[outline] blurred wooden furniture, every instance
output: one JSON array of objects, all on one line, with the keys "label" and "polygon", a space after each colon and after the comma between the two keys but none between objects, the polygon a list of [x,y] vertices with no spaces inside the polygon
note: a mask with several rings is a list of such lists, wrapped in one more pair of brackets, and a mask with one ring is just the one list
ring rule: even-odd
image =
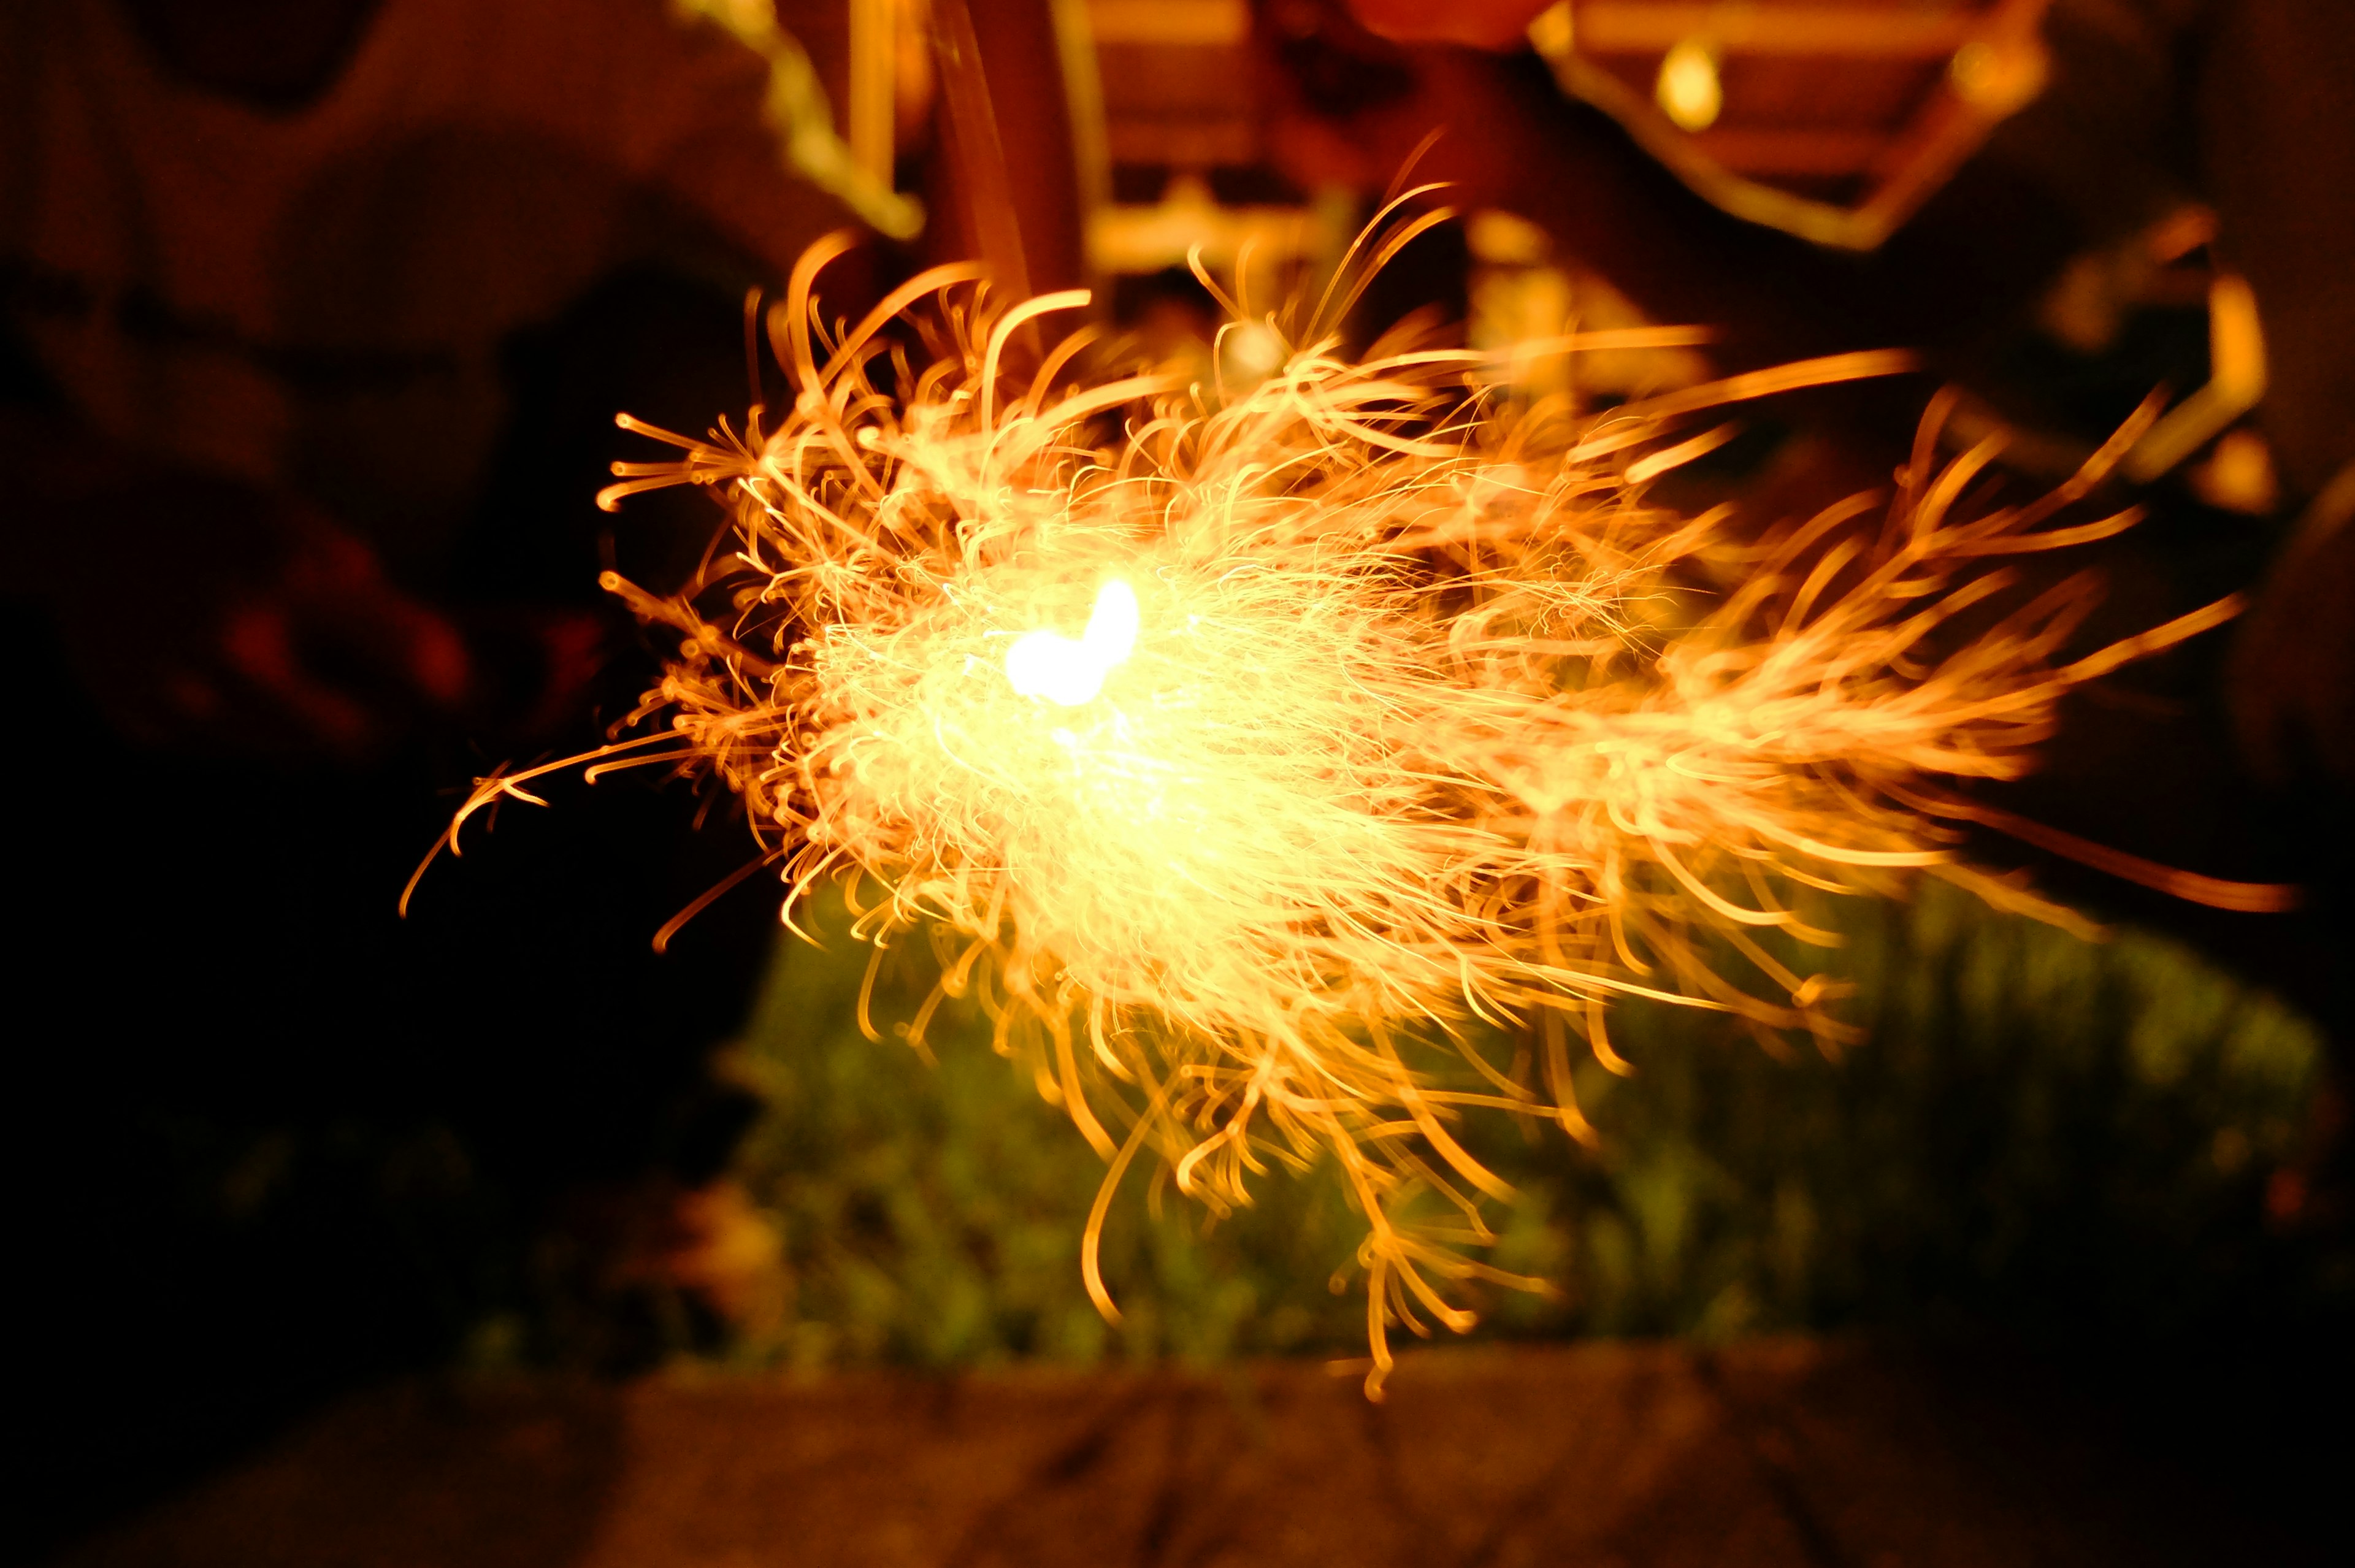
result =
[{"label": "blurred wooden furniture", "polygon": [[[1442,1352],[1404,1358],[1383,1405],[1367,1403],[1355,1369],[1295,1362],[1084,1374],[1041,1366],[950,1378],[683,1376],[625,1386],[434,1384],[351,1401],[245,1466],[64,1556],[59,1568],[755,1568],[799,1564],[1048,1568],[1136,1564],[1357,1564],[1363,1568],[1497,1568],[1554,1563],[1814,1568],[1828,1564],[2300,1564],[2335,1560],[2315,1516],[2326,1510],[2331,1447],[2271,1475],[2263,1502],[2237,1496],[2203,1453],[2180,1453],[2015,1359],[1947,1359],[1838,1342],[1753,1339],[1721,1349],[1637,1341]],[[2238,1432],[2210,1446],[2251,1446]]]},{"label": "blurred wooden furniture", "polygon": [[1563,0],[1533,24],[1530,37],[1565,91],[1614,116],[1648,151],[1698,193],[1728,212],[1832,247],[1867,251],[1880,246],[2004,120],[2040,94],[2048,70],[2038,31],[2048,0]]}]

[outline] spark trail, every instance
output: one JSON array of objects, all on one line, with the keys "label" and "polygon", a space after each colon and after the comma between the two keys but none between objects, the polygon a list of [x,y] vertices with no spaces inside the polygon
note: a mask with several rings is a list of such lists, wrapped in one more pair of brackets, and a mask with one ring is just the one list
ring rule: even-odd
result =
[{"label": "spark trail", "polygon": [[[1085,295],[1053,295],[993,312],[973,268],[935,269],[854,324],[821,332],[809,296],[837,242],[811,252],[769,325],[800,393],[784,420],[693,439],[624,421],[682,450],[675,462],[623,465],[603,501],[666,483],[708,485],[733,509],[733,546],[685,596],[664,600],[608,577],[643,617],[677,631],[677,654],[602,766],[685,762],[733,788],[794,903],[837,887],[872,942],[923,932],[942,957],[937,990],[906,1028],[916,1040],[942,997],[972,996],[1111,1166],[1082,1253],[1091,1292],[1111,1315],[1094,1252],[1111,1195],[1139,1156],[1168,1161],[1181,1190],[1224,1210],[1275,1167],[1335,1158],[1369,1223],[1361,1252],[1377,1392],[1392,1326],[1469,1328],[1465,1280],[1514,1280],[1478,1260],[1483,1202],[1506,1191],[1455,1136],[1467,1114],[1540,1115],[1588,1140],[1571,1084],[1573,1044],[1616,1070],[1608,1008],[1631,994],[1729,1012],[1770,1036],[1799,1031],[1836,1047],[1838,981],[1790,961],[1812,941],[1805,898],[1937,874],[2017,910],[2073,917],[1956,859],[1957,822],[1983,815],[1954,784],[2022,773],[2072,687],[2231,616],[2228,600],[2101,655],[2059,663],[2094,587],[2084,575],[1959,635],[1955,619],[2008,586],[1997,557],[2082,544],[2129,527],[2132,514],[2057,528],[2155,410],[2052,496],[1966,515],[1959,504],[1995,453],[1983,446],[1939,468],[1931,425],[1895,485],[1761,539],[1651,507],[1636,483],[1677,459],[1679,417],[1750,395],[1902,367],[1902,356],[1845,356],[1632,406],[1597,423],[1540,407],[1507,421],[1465,390],[1478,357],[1443,349],[1342,357],[1329,330],[1346,298],[1305,319],[1266,317],[1289,352],[1252,387],[1202,389],[1160,375],[1082,376],[1083,332],[1019,379],[1006,372],[1016,333]],[[1530,1045],[1518,1073],[1481,1053],[1500,1024]],[[464,812],[523,793],[528,773],[484,779]]]}]

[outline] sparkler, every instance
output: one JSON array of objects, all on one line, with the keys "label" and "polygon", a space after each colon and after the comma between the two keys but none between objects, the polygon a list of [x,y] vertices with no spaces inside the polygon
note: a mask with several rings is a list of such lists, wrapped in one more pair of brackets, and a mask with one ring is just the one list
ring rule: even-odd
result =
[{"label": "sparkler", "polygon": [[[1113,1317],[1095,1253],[1111,1197],[1140,1154],[1167,1160],[1178,1189],[1224,1211],[1276,1166],[1335,1159],[1369,1224],[1360,1253],[1378,1392],[1393,1326],[1470,1328],[1466,1281],[1540,1287],[1481,1263],[1482,1200],[1507,1195],[1454,1130],[1477,1110],[1543,1117],[1590,1141],[1572,1085],[1572,1040],[1616,1072],[1607,1008],[1631,994],[1721,1012],[1838,1047],[1837,980],[1796,967],[1807,891],[1854,891],[1926,871],[2047,920],[2073,916],[1956,859],[1957,822],[1987,816],[1952,784],[2021,773],[2070,688],[2230,617],[2231,599],[2074,664],[2056,662],[2094,590],[2083,575],[1964,635],[1956,619],[2006,585],[1987,559],[2089,542],[2128,528],[2133,513],[2052,529],[2156,414],[2147,409],[2069,485],[2029,505],[1965,508],[1995,449],[1934,463],[1935,410],[1897,485],[1759,539],[1647,504],[1642,483],[1716,439],[1672,440],[1680,416],[1754,394],[1902,367],[1902,356],[1850,356],[1717,384],[1578,422],[1559,404],[1504,419],[1465,389],[1476,355],[1397,347],[1351,363],[1327,329],[1350,301],[1262,321],[1289,349],[1255,386],[1202,389],[1157,374],[1072,378],[1091,335],[1069,336],[1027,378],[1007,373],[1009,342],[1083,293],[993,308],[974,267],[928,272],[856,325],[821,330],[811,292],[839,239],[805,256],[769,326],[800,393],[783,422],[692,438],[623,422],[682,450],[677,461],[620,465],[603,503],[663,484],[709,485],[734,509],[733,549],[678,598],[605,583],[680,642],[659,685],[590,771],[654,762],[709,768],[742,797],[785,908],[838,883],[875,947],[922,932],[941,957],[938,986],[903,1030],[916,1045],[943,997],[972,997],[1110,1165],[1082,1247],[1089,1289]],[[2274,894],[2114,859],[2113,867],[2214,901],[2264,906]],[[483,779],[445,840],[472,815],[543,770]],[[1518,1067],[1488,1060],[1498,1025],[1528,1042]]]}]

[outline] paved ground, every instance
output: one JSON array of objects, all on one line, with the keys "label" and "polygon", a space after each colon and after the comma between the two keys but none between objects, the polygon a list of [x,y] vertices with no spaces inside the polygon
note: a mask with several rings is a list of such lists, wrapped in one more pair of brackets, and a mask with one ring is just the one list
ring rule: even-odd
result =
[{"label": "paved ground", "polygon": [[69,1554],[70,1568],[671,1568],[1274,1565],[1793,1564],[1806,1568],[1929,1568],[1948,1564],[2295,1563],[2330,1558],[2198,1480],[2142,1457],[2102,1413],[1966,1366],[1854,1346],[1769,1341],[1710,1352],[1669,1344],[1433,1353],[1403,1364],[1383,1405],[1367,1403],[1355,1376],[1312,1364],[1263,1365],[1198,1377],[1016,1374],[938,1381],[867,1376],[814,1382],[663,1380],[618,1388],[434,1386],[392,1391],[343,1406],[255,1463]]}]

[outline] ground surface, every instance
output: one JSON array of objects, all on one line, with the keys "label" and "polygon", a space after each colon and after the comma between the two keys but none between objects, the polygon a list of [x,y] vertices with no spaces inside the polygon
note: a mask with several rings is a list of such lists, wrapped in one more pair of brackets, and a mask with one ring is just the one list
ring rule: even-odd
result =
[{"label": "ground surface", "polygon": [[252,1464],[69,1554],[72,1568],[473,1565],[509,1568],[751,1568],[756,1565],[1365,1564],[1668,1564],[1929,1565],[2326,1562],[2330,1555],[2247,1499],[2150,1456],[2113,1417],[2019,1377],[1900,1351],[1773,1340],[1712,1351],[1648,1343],[1429,1354],[1402,1365],[1383,1404],[1368,1404],[1349,1370],[1283,1362],[1198,1376],[1019,1373],[942,1379],[653,1381],[623,1388],[413,1386],[348,1403]]}]

